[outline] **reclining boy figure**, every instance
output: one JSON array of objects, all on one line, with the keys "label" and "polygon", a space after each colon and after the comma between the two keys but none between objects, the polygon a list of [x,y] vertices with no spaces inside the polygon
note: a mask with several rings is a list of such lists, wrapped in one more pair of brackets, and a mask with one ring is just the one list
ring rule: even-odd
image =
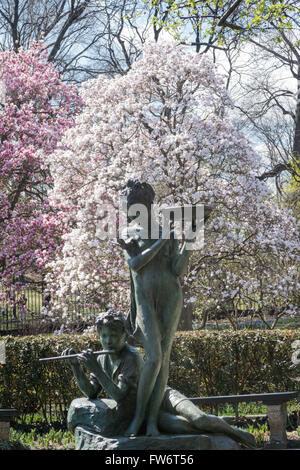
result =
[{"label": "reclining boy figure", "polygon": [[[72,431],[78,425],[83,424],[106,437],[123,436],[135,412],[136,393],[140,373],[143,367],[143,359],[137,350],[127,343],[126,319],[123,313],[111,308],[97,317],[96,324],[99,337],[104,349],[114,351],[110,354],[95,356],[91,350],[84,351],[75,358],[69,360],[72,369],[79,388],[88,399],[77,399],[72,402],[68,415],[68,426]],[[248,447],[255,448],[255,437],[248,432],[232,426],[219,417],[204,413],[187,398],[179,392],[168,387],[167,386],[158,418],[158,429],[163,434],[197,434],[206,433],[223,434]],[[106,392],[110,399],[96,399],[102,390]],[[74,350],[66,349],[62,355],[74,354]],[[80,363],[84,364],[90,373],[89,378]]]}]

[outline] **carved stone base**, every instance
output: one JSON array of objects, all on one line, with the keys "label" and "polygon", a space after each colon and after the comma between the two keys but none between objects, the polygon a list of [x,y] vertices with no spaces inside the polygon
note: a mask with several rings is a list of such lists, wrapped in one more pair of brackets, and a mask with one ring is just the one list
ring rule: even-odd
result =
[{"label": "carved stone base", "polygon": [[155,437],[140,436],[134,437],[105,437],[91,431],[87,428],[82,426],[77,426],[75,430],[75,449],[78,450],[240,450],[241,448],[237,442],[226,436],[217,434],[189,435],[162,435]]}]

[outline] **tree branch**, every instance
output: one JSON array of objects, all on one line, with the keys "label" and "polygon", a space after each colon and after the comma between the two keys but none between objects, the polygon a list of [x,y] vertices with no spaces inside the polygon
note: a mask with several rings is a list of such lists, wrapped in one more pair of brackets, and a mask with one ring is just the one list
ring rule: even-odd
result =
[{"label": "tree branch", "polygon": [[279,163],[272,169],[263,173],[262,175],[256,177],[258,180],[263,181],[269,178],[277,177],[279,176],[281,172],[290,170],[290,166],[286,164],[280,163]]}]

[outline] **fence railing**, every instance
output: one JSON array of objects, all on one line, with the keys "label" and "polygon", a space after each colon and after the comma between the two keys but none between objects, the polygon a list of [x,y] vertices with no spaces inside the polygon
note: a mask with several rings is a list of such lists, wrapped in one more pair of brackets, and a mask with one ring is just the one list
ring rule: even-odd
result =
[{"label": "fence railing", "polygon": [[[58,298],[47,292],[45,283],[35,284],[17,293],[13,291],[7,292],[0,288],[0,328],[0,335],[29,334],[41,332],[52,332],[62,327],[62,317],[53,312],[53,307],[57,302]],[[96,306],[84,299],[79,300],[77,295],[66,299],[67,313],[69,328],[78,329],[83,328],[94,320],[100,308]]]}]

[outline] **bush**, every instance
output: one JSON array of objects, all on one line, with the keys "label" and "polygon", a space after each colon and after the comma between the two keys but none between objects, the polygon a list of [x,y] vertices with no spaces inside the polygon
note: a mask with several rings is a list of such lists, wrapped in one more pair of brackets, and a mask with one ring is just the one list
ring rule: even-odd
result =
[{"label": "bush", "polygon": [[[177,333],[173,346],[170,367],[169,385],[189,397],[288,391],[296,389],[296,383],[290,378],[300,375],[291,361],[292,350],[291,343],[299,338],[300,333],[296,331],[263,331],[217,332],[200,331]],[[59,355],[67,347],[72,347],[78,351],[89,348],[96,350],[102,349],[98,340],[93,334],[81,335],[36,336],[20,337],[5,337],[7,362],[6,366],[0,366],[0,407],[5,408],[16,408],[23,415],[42,413],[46,422],[51,414],[61,421],[65,420],[66,410],[73,399],[82,395],[75,382],[71,370],[66,361],[38,362],[39,358]]]},{"label": "bush", "polygon": [[9,336],[4,338],[6,345],[6,366],[0,366],[0,408],[15,408],[23,415],[42,413],[45,421],[53,416],[60,421],[64,421],[66,416],[66,410],[73,398],[82,395],[76,384],[71,369],[65,361],[38,362],[39,358],[57,356],[67,347],[71,347],[78,351],[90,348],[97,350],[101,349],[98,339],[92,335],[61,335],[57,336],[35,335],[37,336],[15,337]]},{"label": "bush", "polygon": [[290,377],[297,377],[297,371],[291,360],[292,352],[291,343],[299,338],[300,332],[294,331],[231,331],[220,332],[202,331],[177,333],[173,346],[170,367],[169,385],[190,397],[256,393],[267,393],[294,390],[297,385]]}]

